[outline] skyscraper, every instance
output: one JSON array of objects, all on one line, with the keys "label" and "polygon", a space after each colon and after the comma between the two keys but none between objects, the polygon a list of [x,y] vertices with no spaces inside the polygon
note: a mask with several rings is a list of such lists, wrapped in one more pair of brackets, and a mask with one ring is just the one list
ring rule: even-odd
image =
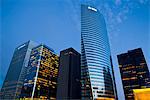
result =
[{"label": "skyscraper", "polygon": [[56,99],[56,86],[57,82],[58,68],[58,57],[51,48],[50,48],[45,45],[42,44],[38,46],[33,48],[31,52],[30,58],[28,66],[27,74],[24,81],[24,85],[21,92],[20,98],[37,99],[44,99],[51,100]]},{"label": "skyscraper", "polygon": [[1,99],[15,99],[19,97],[25,76],[27,69],[28,64],[31,51],[32,48],[37,45],[37,44],[31,41],[29,41],[17,47],[14,52],[9,68],[1,90]]},{"label": "skyscraper", "polygon": [[111,54],[110,53],[110,49],[109,44],[106,27],[105,21],[103,16],[99,11],[99,10],[91,6],[87,5],[81,5],[81,73],[82,93],[82,99],[104,99],[104,98],[113,100],[115,97],[114,88],[115,88],[112,68],[110,58]]},{"label": "skyscraper", "polygon": [[124,92],[125,94],[125,99],[128,100],[132,100],[134,99],[133,90],[133,89],[137,89],[150,87],[150,77],[147,64],[146,63],[143,53],[141,48],[137,48],[139,49],[130,50],[126,53],[121,54],[117,56],[118,58],[119,66],[122,80]]},{"label": "skyscraper", "polygon": [[69,48],[60,52],[60,62],[59,69],[57,91],[57,99],[60,100],[80,99],[81,97],[81,85],[80,83],[81,75],[80,58],[80,54],[72,48]]}]

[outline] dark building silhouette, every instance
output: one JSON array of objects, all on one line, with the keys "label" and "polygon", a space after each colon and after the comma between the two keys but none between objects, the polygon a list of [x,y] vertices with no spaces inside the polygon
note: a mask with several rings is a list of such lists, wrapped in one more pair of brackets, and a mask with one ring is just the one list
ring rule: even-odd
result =
[{"label": "dark building silhouette", "polygon": [[31,51],[31,49],[37,45],[37,44],[32,41],[29,41],[17,47],[14,52],[9,68],[4,81],[1,91],[1,95],[0,99],[5,100],[11,100],[19,98],[20,92],[21,94],[21,89],[23,85],[23,83],[26,73],[28,66],[29,59]]},{"label": "dark building silhouette", "polygon": [[118,58],[119,66],[122,80],[123,86],[125,97],[126,100],[132,100],[134,99],[133,90],[134,89],[138,89],[150,87],[150,77],[148,67],[141,48],[136,49],[132,50],[131,50],[126,53],[121,54],[117,56]]},{"label": "dark building silhouette", "polygon": [[25,77],[24,84],[21,93],[20,98],[29,99],[37,99],[52,100],[56,100],[57,81],[58,73],[58,62],[59,58],[58,57],[54,52],[55,51],[45,45],[42,44],[38,46],[33,48],[31,52],[30,58],[28,66],[27,75]]},{"label": "dark building silhouette", "polygon": [[59,69],[57,90],[57,99],[60,100],[78,99],[82,98],[81,97],[81,92],[80,94],[81,89],[80,80],[81,75],[80,60],[80,54],[72,48],[69,48],[60,52],[60,62]]}]

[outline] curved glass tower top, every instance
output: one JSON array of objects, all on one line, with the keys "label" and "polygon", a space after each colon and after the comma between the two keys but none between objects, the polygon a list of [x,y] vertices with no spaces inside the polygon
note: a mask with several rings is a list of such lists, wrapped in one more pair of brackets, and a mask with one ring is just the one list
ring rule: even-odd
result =
[{"label": "curved glass tower top", "polygon": [[110,58],[110,49],[109,44],[106,27],[105,21],[103,16],[99,11],[99,10],[93,7],[86,5],[81,5],[81,67],[82,75],[81,73],[82,79],[81,77],[82,87],[82,99],[91,99],[108,98],[113,99],[115,98],[114,93],[113,73]]}]

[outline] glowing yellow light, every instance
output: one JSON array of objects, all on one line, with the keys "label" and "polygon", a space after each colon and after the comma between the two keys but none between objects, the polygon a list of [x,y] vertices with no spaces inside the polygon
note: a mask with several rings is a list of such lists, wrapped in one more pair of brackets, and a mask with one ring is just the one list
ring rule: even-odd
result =
[{"label": "glowing yellow light", "polygon": [[116,100],[113,98],[105,98],[100,97],[100,98],[95,99],[97,100]]},{"label": "glowing yellow light", "polygon": [[135,100],[149,100],[150,96],[150,88],[146,88],[144,89],[134,89],[133,91]]}]

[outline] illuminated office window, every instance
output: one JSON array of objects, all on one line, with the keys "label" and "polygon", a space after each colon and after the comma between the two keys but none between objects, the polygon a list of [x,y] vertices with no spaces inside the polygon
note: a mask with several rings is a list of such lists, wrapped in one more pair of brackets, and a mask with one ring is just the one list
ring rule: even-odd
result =
[{"label": "illuminated office window", "polygon": [[40,45],[36,47],[32,49],[32,50],[30,58],[31,58],[28,65],[29,68],[28,73],[24,82],[24,86],[22,90],[22,92],[20,98],[27,98],[44,99],[56,99],[56,88],[58,72],[58,57],[54,52],[54,51],[45,45]]}]

